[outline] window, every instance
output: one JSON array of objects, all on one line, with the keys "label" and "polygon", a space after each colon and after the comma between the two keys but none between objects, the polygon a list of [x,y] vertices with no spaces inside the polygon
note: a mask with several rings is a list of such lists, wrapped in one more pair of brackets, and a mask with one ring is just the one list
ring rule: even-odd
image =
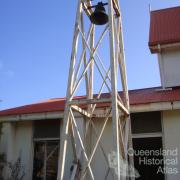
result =
[{"label": "window", "polygon": [[33,176],[33,180],[55,180],[57,179],[58,157],[59,143],[58,141],[54,141],[50,140],[52,141],[36,142],[35,141],[34,154],[34,159]]},{"label": "window", "polygon": [[42,120],[40,121],[35,121],[34,124],[34,152],[33,173],[33,180],[57,180],[58,158],[60,134],[60,120]]},{"label": "window", "polygon": [[[137,113],[131,114],[131,118],[132,132],[133,139],[134,159],[134,164],[137,171],[139,172],[140,176],[139,178],[136,178],[136,180],[164,180],[164,174],[160,173],[157,169],[162,169],[164,166],[163,161],[163,157],[160,152],[163,148],[162,143],[162,136],[161,117],[161,113],[159,112],[146,112],[144,113]],[[159,164],[155,163],[158,162]]]},{"label": "window", "polygon": [[[135,151],[136,152],[134,156],[134,163],[135,167],[138,171],[140,175],[140,177],[136,179],[139,180],[164,180],[164,173],[163,175],[160,171],[160,169],[163,169],[163,157],[160,153],[158,156],[157,152],[159,151],[159,153],[161,148],[162,150],[162,138],[160,137],[149,137],[147,138],[134,138],[133,141],[133,148]],[[148,155],[146,154],[144,155],[139,155],[139,152],[142,152],[143,149],[143,152],[147,152],[151,154]]]},{"label": "window", "polygon": [[47,138],[59,138],[60,136],[60,120],[38,120],[40,121],[35,121],[34,124],[34,139]]},{"label": "window", "polygon": [[149,133],[160,132],[162,131],[161,126],[161,116],[160,112],[146,112],[144,113],[135,113],[131,114],[132,129],[132,133],[134,134],[139,133]]}]

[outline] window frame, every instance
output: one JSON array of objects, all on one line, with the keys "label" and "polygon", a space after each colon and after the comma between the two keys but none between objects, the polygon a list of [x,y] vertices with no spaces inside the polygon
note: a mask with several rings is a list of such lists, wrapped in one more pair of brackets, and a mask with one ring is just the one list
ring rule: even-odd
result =
[{"label": "window frame", "polygon": [[[163,115],[163,111],[156,111],[160,113],[160,119],[161,127],[161,131],[157,132],[147,133],[132,133],[132,142],[133,144],[133,139],[148,138],[161,137],[162,141],[162,148],[165,149],[165,143],[164,134],[164,130]],[[164,176],[164,180],[167,180],[167,175],[165,172]],[[143,112],[137,112],[138,113],[145,113]],[[147,111],[150,112],[154,112],[152,111]],[[163,159],[165,158],[163,155]],[[164,163],[164,167],[166,166]],[[136,112],[133,113],[134,115]],[[132,122],[132,119],[131,120]],[[132,123],[131,124],[132,126]]]},{"label": "window frame", "polygon": [[[61,137],[62,123],[61,119],[63,118],[57,119],[57,118],[55,119],[43,119],[46,120],[52,121],[54,120],[58,120],[60,121],[59,132],[59,137],[55,137],[49,138],[45,137],[41,138],[36,138],[34,137],[35,125],[34,121],[32,121],[32,158],[31,173],[31,179],[33,179],[33,175],[34,159],[34,155],[35,151],[34,153],[35,143],[38,142],[43,142],[45,143],[54,141],[58,141],[59,143],[59,149],[60,151],[60,143]],[[46,176],[45,177],[44,175],[43,180],[46,180]],[[43,120],[36,120],[38,121],[42,121],[43,124]],[[58,153],[58,160],[59,158],[59,152]],[[46,175],[46,170],[45,173]]]}]

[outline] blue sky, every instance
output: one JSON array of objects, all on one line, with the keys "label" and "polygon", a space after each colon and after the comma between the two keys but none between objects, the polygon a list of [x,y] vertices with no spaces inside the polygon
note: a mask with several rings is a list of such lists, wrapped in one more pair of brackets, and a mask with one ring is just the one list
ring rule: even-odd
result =
[{"label": "blue sky", "polygon": [[[0,102],[0,109],[4,109],[31,103],[46,99],[60,97],[64,97],[66,93],[67,79],[72,42],[73,35],[73,31],[77,1],[73,0],[59,1],[61,0],[0,0],[0,98],[3,102]],[[139,0],[135,1],[129,0],[120,0],[123,19],[123,25],[126,60],[128,84],[129,89],[145,88],[160,85],[160,81],[156,54],[151,56],[148,46],[149,24],[149,3],[151,6],[152,10],[176,6],[180,4],[178,0]]]}]

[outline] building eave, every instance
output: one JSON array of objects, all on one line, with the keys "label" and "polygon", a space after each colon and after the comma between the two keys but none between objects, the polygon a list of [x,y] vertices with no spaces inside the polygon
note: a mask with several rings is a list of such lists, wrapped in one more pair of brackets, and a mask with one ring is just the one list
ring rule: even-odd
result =
[{"label": "building eave", "polygon": [[[56,112],[48,112],[36,113],[26,114],[12,115],[4,116],[0,117],[0,122],[12,122],[27,121],[44,120],[50,119],[48,120],[57,119],[62,119],[64,115],[63,111],[58,111]],[[146,112],[159,111],[176,110],[180,109],[180,101],[171,101],[167,102],[159,102],[153,103],[139,104],[135,105],[135,104],[130,106],[130,112],[133,113]],[[77,115],[78,117],[78,114]]]},{"label": "building eave", "polygon": [[180,109],[180,101],[170,101],[168,102],[164,102],[150,103],[144,104],[132,105],[130,111],[131,109],[131,113],[144,112],[159,111],[174,110]]},{"label": "building eave", "polygon": [[9,115],[0,117],[0,122],[10,122],[25,121],[43,120],[52,119],[59,119],[63,118],[63,111],[59,111],[55,112],[49,112],[33,113],[25,114]]},{"label": "building eave", "polygon": [[149,48],[152,54],[159,53],[163,50],[171,50],[171,49],[180,47],[180,42],[176,42],[176,43],[162,44],[149,45]]}]

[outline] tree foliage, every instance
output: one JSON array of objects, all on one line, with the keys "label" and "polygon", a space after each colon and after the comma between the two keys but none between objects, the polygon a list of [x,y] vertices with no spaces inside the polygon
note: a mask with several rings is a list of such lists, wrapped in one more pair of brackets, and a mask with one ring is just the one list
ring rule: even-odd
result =
[{"label": "tree foliage", "polygon": [[18,157],[17,161],[13,163],[12,162],[8,163],[7,164],[8,167],[10,171],[10,177],[6,180],[23,180],[25,175],[24,165],[23,167],[21,160],[21,159],[22,158]]},{"label": "tree foliage", "polygon": [[[0,154],[0,163],[4,163],[5,161],[5,155],[4,154]],[[0,123],[0,139],[1,141],[2,129],[2,123]]]},{"label": "tree foliage", "polygon": [[[2,173],[4,167],[5,161],[5,155],[4,154],[0,154],[0,180],[3,180]],[[0,139],[1,141],[2,129],[2,123],[0,123]]]}]

